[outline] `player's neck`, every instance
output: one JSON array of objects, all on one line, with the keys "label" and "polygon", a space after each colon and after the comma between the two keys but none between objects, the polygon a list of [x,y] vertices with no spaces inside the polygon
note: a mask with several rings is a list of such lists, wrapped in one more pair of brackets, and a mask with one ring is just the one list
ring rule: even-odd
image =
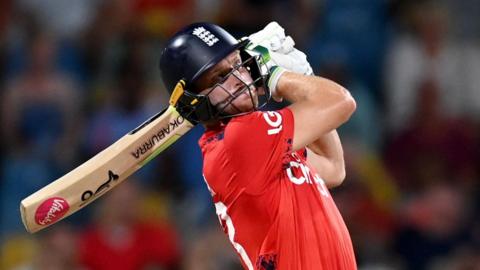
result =
[{"label": "player's neck", "polygon": [[208,130],[216,130],[221,129],[229,122],[230,118],[226,119],[221,119],[224,121],[218,120],[213,120],[208,122],[204,122],[202,123],[205,129]]}]

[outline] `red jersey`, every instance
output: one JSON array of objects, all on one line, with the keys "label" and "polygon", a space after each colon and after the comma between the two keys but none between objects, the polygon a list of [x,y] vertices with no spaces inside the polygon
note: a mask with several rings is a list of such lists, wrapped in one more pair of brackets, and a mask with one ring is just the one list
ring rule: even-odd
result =
[{"label": "red jersey", "polygon": [[350,237],[344,222],[324,182],[306,160],[306,149],[299,151],[292,151],[294,120],[291,110],[286,108],[278,111],[256,112],[234,118],[226,125],[214,130],[207,130],[199,141],[203,153],[204,163],[203,171],[205,180],[212,195],[218,217],[226,234],[240,258],[245,269],[252,270],[303,270],[338,269],[347,270],[356,269],[356,262]]}]

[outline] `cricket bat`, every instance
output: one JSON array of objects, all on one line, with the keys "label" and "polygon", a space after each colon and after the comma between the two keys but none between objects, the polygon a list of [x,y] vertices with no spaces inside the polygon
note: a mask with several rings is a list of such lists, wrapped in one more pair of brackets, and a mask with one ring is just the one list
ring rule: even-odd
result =
[{"label": "cricket bat", "polygon": [[171,145],[192,128],[194,125],[178,113],[174,106],[183,92],[183,82],[179,82],[170,99],[170,105],[162,111],[152,117],[145,122],[93,157],[68,173],[22,200],[20,204],[20,210],[23,223],[29,233],[34,233],[55,223],[81,209],[120,183],[151,160],[160,153]]}]

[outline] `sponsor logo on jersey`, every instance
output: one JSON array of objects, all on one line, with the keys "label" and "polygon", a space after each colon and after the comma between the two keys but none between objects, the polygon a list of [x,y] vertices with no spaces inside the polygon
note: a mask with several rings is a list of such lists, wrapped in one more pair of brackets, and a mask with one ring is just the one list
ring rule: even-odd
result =
[{"label": "sponsor logo on jersey", "polygon": [[267,134],[270,135],[278,134],[282,129],[282,118],[281,114],[275,111],[267,111],[269,112],[264,112],[263,115],[264,119],[269,126],[273,128],[267,130]]},{"label": "sponsor logo on jersey", "polygon": [[328,190],[325,183],[323,179],[321,179],[317,173],[311,171],[310,167],[302,161],[298,155],[295,152],[290,155],[295,159],[290,161],[286,169],[287,176],[291,182],[297,185],[308,184],[312,185],[316,185],[318,190],[323,196],[328,197]]},{"label": "sponsor logo on jersey", "polygon": [[67,213],[70,208],[68,202],[64,199],[60,197],[54,197],[46,200],[42,203],[40,205],[37,209],[35,215],[35,222],[40,225],[47,225],[56,221],[63,217]]}]

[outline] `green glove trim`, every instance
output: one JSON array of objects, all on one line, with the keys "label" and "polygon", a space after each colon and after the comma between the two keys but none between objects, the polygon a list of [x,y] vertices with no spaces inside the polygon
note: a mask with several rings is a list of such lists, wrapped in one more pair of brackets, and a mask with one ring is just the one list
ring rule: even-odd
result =
[{"label": "green glove trim", "polygon": [[280,102],[282,101],[282,97],[278,96],[276,93],[276,89],[279,79],[283,74],[287,70],[279,66],[272,66],[270,69],[267,85],[270,90],[272,97],[275,101]]},{"label": "green glove trim", "polygon": [[258,45],[252,48],[248,48],[248,46],[246,47],[250,50],[255,51],[261,54],[262,58],[262,63],[266,65],[271,59],[269,52],[269,50],[267,48],[260,45]]}]

